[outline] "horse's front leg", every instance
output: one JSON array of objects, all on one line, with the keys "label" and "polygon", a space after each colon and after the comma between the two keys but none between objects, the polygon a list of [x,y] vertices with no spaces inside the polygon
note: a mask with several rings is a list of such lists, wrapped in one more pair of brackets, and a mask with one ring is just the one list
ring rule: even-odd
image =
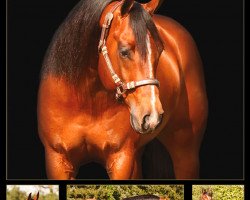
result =
[{"label": "horse's front leg", "polygon": [[128,150],[123,150],[109,156],[107,160],[106,167],[107,172],[110,178],[114,180],[115,179],[119,180],[123,179],[137,179],[141,178],[141,167],[140,158],[139,160],[135,153]]},{"label": "horse's front leg", "polygon": [[45,147],[46,166],[47,178],[50,179],[64,180],[75,179],[79,166],[75,163],[74,162],[69,154],[61,149],[53,149],[50,147]]},{"label": "horse's front leg", "polygon": [[200,137],[202,136],[195,136],[195,135],[192,130],[188,129],[180,129],[180,130],[175,132],[175,133],[165,135],[161,135],[161,136],[157,138],[163,143],[169,152],[171,156],[173,162],[175,177],[177,179],[195,179],[199,178],[199,157]]}]

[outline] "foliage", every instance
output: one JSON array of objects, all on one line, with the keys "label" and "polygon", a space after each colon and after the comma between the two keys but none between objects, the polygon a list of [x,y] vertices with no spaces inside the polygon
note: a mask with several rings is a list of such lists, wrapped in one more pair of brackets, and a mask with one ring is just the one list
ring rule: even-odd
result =
[{"label": "foliage", "polygon": [[57,194],[49,193],[50,194],[43,195],[39,195],[39,200],[59,200],[59,198]]},{"label": "foliage", "polygon": [[[29,195],[25,192],[20,190],[18,186],[14,186],[11,190],[7,190],[7,200],[26,200],[28,196]],[[58,194],[53,193],[52,189],[49,194],[41,194],[40,192],[39,196],[39,200],[59,200]],[[35,195],[37,194],[33,194],[31,195]]]},{"label": "foliage", "polygon": [[200,197],[202,193],[202,189],[211,189],[213,194],[213,200],[244,200],[244,186],[242,185],[195,185],[193,186],[192,195],[192,199],[195,200],[200,200]]},{"label": "foliage", "polygon": [[124,198],[139,195],[149,194],[153,194],[158,196],[160,197],[167,198],[175,200],[180,200],[184,199],[184,187],[181,185],[76,185],[72,185],[67,187],[67,200],[78,200],[89,199],[94,198],[98,200],[121,200]]},{"label": "foliage", "polygon": [[13,190],[7,191],[7,200],[16,200],[27,199],[27,196],[25,192],[19,190],[19,187],[15,186],[11,189]]}]

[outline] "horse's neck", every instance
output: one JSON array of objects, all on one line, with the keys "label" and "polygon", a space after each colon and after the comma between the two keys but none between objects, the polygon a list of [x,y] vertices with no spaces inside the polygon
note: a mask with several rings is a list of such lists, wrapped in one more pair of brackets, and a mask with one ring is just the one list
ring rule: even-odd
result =
[{"label": "horse's neck", "polygon": [[79,95],[81,99],[82,103],[86,109],[86,111],[91,111],[91,113],[98,114],[114,108],[117,104],[115,98],[114,91],[110,91],[106,90],[102,84],[98,74],[97,70],[91,69],[88,74],[88,75],[83,78],[80,84],[79,91]]}]

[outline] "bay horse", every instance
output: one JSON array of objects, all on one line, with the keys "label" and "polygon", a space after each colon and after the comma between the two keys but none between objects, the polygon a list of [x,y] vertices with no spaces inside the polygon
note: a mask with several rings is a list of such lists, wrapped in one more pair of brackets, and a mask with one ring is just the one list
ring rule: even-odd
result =
[{"label": "bay horse", "polygon": [[212,191],[210,190],[208,191],[203,189],[202,192],[202,196],[201,194],[200,200],[212,200]]},{"label": "bay horse", "polygon": [[[152,0],[147,3],[141,4],[132,0],[115,1],[111,0],[81,0],[72,10],[55,34],[45,56],[41,72],[41,78],[38,96],[38,128],[40,138],[45,148],[46,170],[48,179],[75,179],[80,166],[90,162],[98,162],[105,168],[110,179],[142,179],[142,157],[146,145],[155,140],[170,154],[173,163],[174,175],[176,179],[195,179],[199,177],[199,150],[206,124],[208,108],[204,78],[201,59],[194,41],[188,32],[179,24],[171,18],[154,14],[159,5],[159,0]],[[155,165],[155,170],[161,170],[162,174],[158,177],[154,176],[150,178],[164,178],[168,170],[160,159]],[[158,152],[158,156],[164,153]]]},{"label": "bay horse", "polygon": [[39,198],[39,191],[33,199],[31,196],[32,193],[30,193],[27,199],[28,200],[38,200]]},{"label": "bay horse", "polygon": [[121,199],[124,200],[169,200],[165,198],[161,198],[155,195],[139,195],[137,196],[125,198]]}]

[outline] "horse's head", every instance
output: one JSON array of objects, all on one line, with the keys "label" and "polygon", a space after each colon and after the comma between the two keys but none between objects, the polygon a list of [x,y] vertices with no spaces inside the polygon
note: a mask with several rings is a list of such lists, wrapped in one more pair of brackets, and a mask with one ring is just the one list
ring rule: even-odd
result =
[{"label": "horse's head", "polygon": [[212,200],[212,191],[209,189],[210,190],[202,189],[202,194],[200,199],[203,200]]},{"label": "horse's head", "polygon": [[31,196],[31,192],[29,195],[27,199],[28,200],[38,200],[39,198],[39,191],[36,196],[33,198]]},{"label": "horse's head", "polygon": [[153,0],[146,4],[140,4],[132,0],[125,0],[119,3],[115,2],[106,7],[101,17],[100,24],[103,28],[99,46],[99,51],[103,54],[99,60],[99,74],[104,86],[108,89],[113,90],[116,88],[117,92],[116,94],[118,99],[122,98],[129,108],[131,119],[131,124],[134,130],[141,133],[149,133],[155,130],[160,123],[164,113],[159,97],[159,83],[155,76],[156,76],[156,69],[160,55],[163,49],[163,44],[158,34],[157,29],[152,20],[151,15],[158,5],[159,0]]}]

